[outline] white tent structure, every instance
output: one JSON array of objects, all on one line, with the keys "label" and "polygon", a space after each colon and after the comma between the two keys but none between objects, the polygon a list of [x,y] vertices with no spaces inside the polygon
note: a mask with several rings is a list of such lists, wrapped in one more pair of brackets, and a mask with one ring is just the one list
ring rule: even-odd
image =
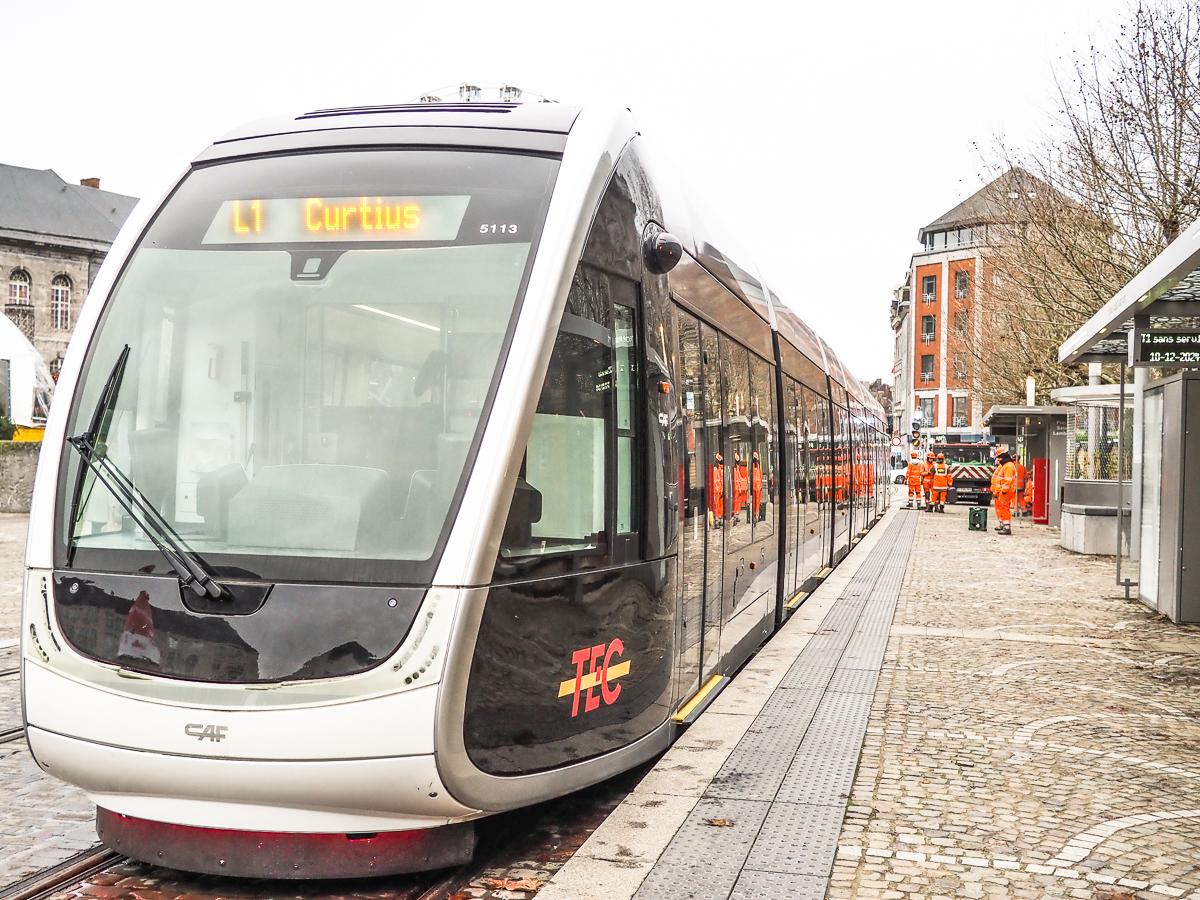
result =
[{"label": "white tent structure", "polygon": [[53,393],[54,383],[47,366],[38,352],[15,324],[5,316],[0,315],[0,410],[6,413],[16,426],[43,428]]}]

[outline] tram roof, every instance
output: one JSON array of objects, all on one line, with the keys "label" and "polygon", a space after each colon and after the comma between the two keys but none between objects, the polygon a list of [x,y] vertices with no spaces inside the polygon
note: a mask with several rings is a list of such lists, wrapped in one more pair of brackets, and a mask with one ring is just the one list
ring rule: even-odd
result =
[{"label": "tram roof", "polygon": [[441,103],[407,103],[367,106],[351,106],[312,110],[291,116],[276,116],[253,121],[239,126],[219,139],[217,143],[264,137],[340,129],[407,127],[437,127],[476,128],[549,133],[566,135],[580,112],[579,107],[547,102],[532,103],[478,102]]}]

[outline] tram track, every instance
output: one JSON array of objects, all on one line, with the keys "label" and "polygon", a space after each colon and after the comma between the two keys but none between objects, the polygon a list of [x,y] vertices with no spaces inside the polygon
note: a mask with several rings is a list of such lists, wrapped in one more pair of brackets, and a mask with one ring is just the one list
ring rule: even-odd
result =
[{"label": "tram track", "polygon": [[19,726],[0,730],[0,746],[18,739],[24,736],[24,726]]},{"label": "tram track", "polygon": [[34,873],[0,890],[0,900],[45,900],[61,890],[109,868],[123,857],[100,844],[70,857],[60,863]]},{"label": "tram track", "polygon": [[335,881],[270,881],[189,874],[135,861],[98,845],[0,889],[0,900],[48,900],[52,898],[167,896],[209,897],[250,896],[286,896],[306,900],[335,897],[347,900],[386,896],[394,900],[449,900],[468,896],[488,900],[514,896],[513,889],[527,893],[537,888],[574,852],[644,774],[644,766],[576,794],[481,821],[475,857],[464,866],[412,875]]}]

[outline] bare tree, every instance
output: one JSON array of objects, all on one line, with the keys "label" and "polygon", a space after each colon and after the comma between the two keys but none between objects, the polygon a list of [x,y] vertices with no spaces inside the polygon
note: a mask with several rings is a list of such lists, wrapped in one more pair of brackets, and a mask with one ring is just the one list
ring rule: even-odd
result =
[{"label": "bare tree", "polygon": [[1116,38],[1106,48],[1093,45],[1075,56],[1067,74],[1057,81],[1058,114],[1046,142],[1021,154],[998,147],[991,168],[1011,174],[998,183],[992,199],[996,224],[989,227],[988,270],[972,325],[976,384],[985,402],[1009,402],[1023,395],[1026,374],[1037,377],[1040,389],[1077,382],[1082,373],[1057,364],[1057,347],[1200,214],[1200,0],[1144,0],[1131,8]]}]

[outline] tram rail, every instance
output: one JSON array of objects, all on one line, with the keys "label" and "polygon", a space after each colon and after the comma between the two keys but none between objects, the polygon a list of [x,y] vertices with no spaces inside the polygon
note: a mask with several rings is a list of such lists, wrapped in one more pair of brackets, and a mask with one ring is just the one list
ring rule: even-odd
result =
[{"label": "tram rail", "polygon": [[59,891],[88,877],[106,869],[125,857],[98,844],[93,847],[76,854],[60,863],[34,873],[0,890],[0,900],[41,900],[52,896]]},{"label": "tram rail", "polygon": [[24,726],[17,726],[17,727],[0,730],[0,745],[14,741],[24,736]]}]

